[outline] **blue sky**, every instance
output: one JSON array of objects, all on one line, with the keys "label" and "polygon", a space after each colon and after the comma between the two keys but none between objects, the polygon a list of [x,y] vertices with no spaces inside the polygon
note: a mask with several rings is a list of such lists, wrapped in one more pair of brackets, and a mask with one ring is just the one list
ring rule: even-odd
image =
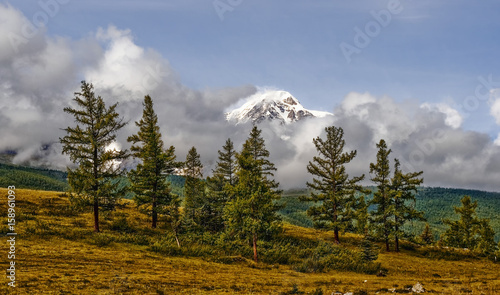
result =
[{"label": "blue sky", "polygon": [[[80,39],[111,24],[120,29],[130,29],[138,46],[155,49],[172,65],[185,85],[197,89],[216,88],[249,84],[260,86],[272,86],[290,91],[308,108],[330,110],[352,91],[363,92],[367,91],[376,96],[388,95],[399,101],[414,100],[421,102],[444,102],[465,114],[464,128],[486,132],[495,138],[499,129],[489,111],[487,102],[483,101],[471,111],[460,109],[467,96],[473,95],[479,78],[492,75],[494,81],[500,81],[500,19],[498,15],[500,5],[499,1],[372,1],[258,1],[253,0],[187,1],[79,1],[73,0],[61,6],[58,14],[47,23],[48,34]],[[366,24],[376,21],[372,14],[388,10],[389,5],[397,5],[401,11],[392,15],[386,27],[380,26],[380,30],[359,53],[352,54],[349,64],[339,47],[342,42],[354,45],[355,28],[365,31]],[[29,18],[41,9],[31,1],[11,2]]]}]

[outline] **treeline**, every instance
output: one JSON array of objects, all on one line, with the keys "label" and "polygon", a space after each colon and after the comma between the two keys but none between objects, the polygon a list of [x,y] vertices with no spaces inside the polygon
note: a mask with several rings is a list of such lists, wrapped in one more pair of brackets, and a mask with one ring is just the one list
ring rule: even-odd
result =
[{"label": "treeline", "polygon": [[[127,138],[132,145],[130,151],[110,149],[110,145],[116,138],[116,134],[125,124],[116,111],[117,104],[106,107],[102,98],[94,94],[92,85],[82,81],[81,92],[75,93],[74,101],[79,108],[65,108],[64,111],[74,116],[77,126],[65,128],[67,135],[60,139],[64,151],[79,168],[68,169],[68,180],[71,188],[70,195],[73,204],[93,207],[94,231],[99,232],[99,210],[111,210],[115,207],[116,201],[126,193],[131,191],[138,209],[151,218],[151,227],[156,228],[160,217],[169,227],[179,248],[183,245],[182,235],[218,235],[221,248],[238,241],[251,247],[254,260],[258,262],[260,241],[273,241],[281,232],[282,220],[278,212],[285,207],[280,201],[282,192],[274,178],[275,166],[269,159],[269,152],[258,128],[254,125],[241,149],[236,149],[231,139],[227,139],[224,146],[218,152],[218,159],[210,177],[204,177],[200,156],[194,146],[190,149],[184,161],[177,161],[174,146],[166,147],[163,141],[151,96],[144,97],[142,118],[135,123],[138,132]],[[356,157],[356,151],[346,152],[343,129],[332,126],[325,128],[325,138],[318,137],[312,140],[318,153],[307,165],[307,170],[313,177],[313,181],[307,183],[311,193],[299,198],[308,205],[307,214],[316,228],[333,231],[336,244],[341,242],[340,234],[346,232],[356,232],[364,235],[361,260],[369,262],[377,258],[377,250],[372,242],[376,239],[383,241],[387,250],[400,251],[400,240],[409,236],[405,225],[412,220],[424,220],[423,212],[416,209],[414,197],[423,181],[422,172],[403,172],[397,159],[391,163],[389,158],[391,151],[383,139],[377,145],[378,151],[376,161],[369,164],[371,180],[376,187],[371,200],[365,199],[370,192],[359,184],[366,176],[349,177],[344,166]],[[487,220],[474,220],[474,231],[462,235],[463,224],[446,221],[453,233],[460,233],[459,237],[467,238],[467,244],[477,248],[485,254],[484,247],[496,251],[496,245],[492,243]],[[167,177],[175,173],[185,176],[183,208],[178,194],[173,194]],[[136,168],[126,172],[118,163],[132,156],[140,161]],[[442,238],[449,246],[464,245],[459,241]],[[116,179],[125,175],[131,185],[123,186]],[[433,242],[426,237],[432,235],[428,230],[422,237],[422,242]]]}]

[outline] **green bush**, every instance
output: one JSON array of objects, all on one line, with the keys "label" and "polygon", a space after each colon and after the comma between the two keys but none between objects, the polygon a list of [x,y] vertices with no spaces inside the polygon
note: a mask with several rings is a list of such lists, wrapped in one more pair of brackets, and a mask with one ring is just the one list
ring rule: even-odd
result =
[{"label": "green bush", "polygon": [[158,253],[163,254],[169,256],[179,256],[183,254],[183,251],[176,245],[170,242],[163,239],[160,240],[155,242],[149,247],[149,250]]},{"label": "green bush", "polygon": [[135,229],[129,224],[127,219],[126,216],[118,216],[118,217],[114,219],[111,223],[110,228],[111,230],[120,232],[131,233],[135,232]]},{"label": "green bush", "polygon": [[369,262],[365,261],[360,253],[355,251],[350,250],[341,246],[335,246],[330,243],[324,242],[322,240],[314,250],[311,257],[305,259],[296,265],[294,269],[300,272],[312,273],[317,272],[326,272],[330,270],[352,271],[356,272],[372,274],[376,273],[380,268],[380,263]]},{"label": "green bush", "polygon": [[289,243],[272,242],[267,244],[271,246],[266,249],[266,246],[260,248],[264,250],[262,250],[261,255],[261,260],[267,263],[290,264],[296,261],[298,259],[294,259],[295,254],[298,250],[296,247]]},{"label": "green bush", "polygon": [[104,247],[110,245],[114,240],[113,236],[103,233],[93,233],[92,237],[90,239],[90,244],[95,245],[99,247]]}]

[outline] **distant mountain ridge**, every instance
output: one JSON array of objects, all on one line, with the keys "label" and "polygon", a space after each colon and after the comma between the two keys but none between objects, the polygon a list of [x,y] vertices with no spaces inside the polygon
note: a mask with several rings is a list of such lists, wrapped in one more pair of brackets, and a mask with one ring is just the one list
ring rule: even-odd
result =
[{"label": "distant mountain ridge", "polygon": [[321,111],[309,110],[303,107],[298,100],[293,95],[286,91],[280,90],[263,90],[247,98],[245,103],[241,106],[226,113],[226,120],[236,124],[245,123],[250,121],[257,124],[267,120],[268,121],[272,121],[276,120],[283,124],[288,124],[308,118],[331,116],[334,114]]}]

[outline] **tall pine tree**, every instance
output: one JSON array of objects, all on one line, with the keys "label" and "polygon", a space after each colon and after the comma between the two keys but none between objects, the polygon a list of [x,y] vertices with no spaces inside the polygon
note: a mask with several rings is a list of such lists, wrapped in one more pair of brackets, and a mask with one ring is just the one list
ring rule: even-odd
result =
[{"label": "tall pine tree", "polygon": [[156,228],[159,214],[163,215],[167,215],[170,219],[175,218],[178,205],[177,196],[171,194],[167,176],[173,172],[176,166],[174,153],[175,149],[172,145],[168,150],[164,150],[164,145],[158,125],[158,119],[153,107],[153,103],[151,98],[148,94],[144,99],[143,106],[144,107],[142,119],[134,124],[139,128],[138,133],[129,137],[128,141],[132,143],[131,151],[134,157],[141,160],[137,167],[129,172],[129,176],[131,183],[131,189],[135,194],[134,199],[137,205],[141,210],[151,216],[151,227]]},{"label": "tall pine tree", "polygon": [[321,202],[321,204],[310,207],[307,211],[307,214],[312,217],[315,227],[333,230],[336,244],[340,242],[339,237],[339,231],[352,227],[353,221],[356,215],[355,209],[358,203],[356,196],[356,192],[364,192],[362,187],[357,183],[364,179],[364,175],[357,177],[349,178],[344,165],[348,163],[356,156],[357,151],[344,152],[345,142],[343,138],[344,133],[343,128],[332,126],[325,128],[327,140],[318,137],[313,140],[319,155],[314,157],[309,163],[307,167],[308,172],[314,176],[313,182],[308,182],[307,186],[312,189],[311,196],[302,198],[303,201]]},{"label": "tall pine tree", "polygon": [[209,190],[207,196],[208,200],[206,210],[208,229],[215,232],[221,231],[224,227],[223,218],[223,211],[226,204],[231,197],[232,192],[237,180],[236,173],[237,162],[236,161],[236,152],[234,149],[234,145],[231,139],[227,139],[222,151],[218,151],[219,154],[215,169],[213,171],[213,176],[208,178],[207,183]]},{"label": "tall pine tree", "polygon": [[72,162],[77,164],[78,168],[72,169],[68,168],[68,181],[72,192],[81,203],[92,206],[94,214],[94,231],[99,232],[99,209],[113,209],[117,199],[123,195],[124,191],[119,188],[119,183],[112,180],[123,174],[123,170],[118,164],[128,156],[127,151],[123,150],[109,149],[110,145],[115,142],[116,134],[125,124],[116,111],[117,103],[107,108],[101,96],[95,96],[93,85],[82,81],[81,86],[81,92],[75,93],[74,101],[79,108],[67,107],[63,110],[75,117],[76,126],[64,129],[67,135],[59,139],[63,147],[62,153],[69,155]]},{"label": "tall pine tree", "polygon": [[206,203],[205,194],[205,187],[202,181],[203,175],[203,166],[201,162],[200,157],[194,145],[188,152],[184,166],[184,172],[186,179],[184,189],[185,202],[184,213],[185,221],[188,228],[197,229],[202,225],[202,220],[201,216],[203,207]]},{"label": "tall pine tree", "polygon": [[376,205],[376,209],[371,213],[371,223],[375,230],[378,236],[384,240],[386,247],[386,251],[390,251],[389,244],[390,237],[392,236],[394,224],[393,214],[394,210],[394,205],[392,197],[389,157],[391,151],[387,146],[386,142],[382,139],[377,145],[378,150],[377,155],[377,163],[370,163],[370,170],[371,180],[375,183],[377,188],[372,199],[371,204]]},{"label": "tall pine tree", "polygon": [[416,202],[415,196],[418,186],[423,183],[423,178],[420,178],[424,171],[417,172],[403,173],[400,169],[400,164],[399,160],[395,159],[395,168],[394,175],[391,182],[391,186],[394,208],[394,227],[395,251],[399,253],[399,238],[405,236],[404,227],[403,227],[405,223],[413,220],[424,221],[423,212],[416,210],[415,206]]},{"label": "tall pine tree", "polygon": [[387,146],[386,142],[382,139],[377,145],[378,150],[377,155],[377,163],[370,163],[370,174],[373,174],[372,181],[378,186],[371,204],[376,205],[376,209],[371,213],[371,223],[379,237],[384,239],[386,247],[386,251],[390,251],[389,242],[390,237],[394,237],[395,241],[395,251],[399,252],[399,239],[405,235],[403,227],[406,222],[414,220],[424,220],[423,213],[415,209],[415,195],[417,188],[423,181],[420,177],[424,172],[419,172],[403,173],[400,168],[399,160],[395,159],[394,172],[391,178],[389,158],[391,151]]},{"label": "tall pine tree", "polygon": [[261,132],[255,125],[244,145],[242,150],[237,156],[238,169],[236,174],[239,182],[235,185],[232,198],[225,207],[224,212],[224,218],[229,235],[239,237],[245,239],[249,239],[252,245],[254,256],[254,260],[258,262],[258,255],[257,242],[263,236],[271,234],[281,226],[281,220],[277,212],[281,207],[275,203],[281,196],[281,191],[277,190],[278,184],[271,178],[276,169],[273,164],[268,160],[269,154],[266,148],[264,140],[261,136]]}]

